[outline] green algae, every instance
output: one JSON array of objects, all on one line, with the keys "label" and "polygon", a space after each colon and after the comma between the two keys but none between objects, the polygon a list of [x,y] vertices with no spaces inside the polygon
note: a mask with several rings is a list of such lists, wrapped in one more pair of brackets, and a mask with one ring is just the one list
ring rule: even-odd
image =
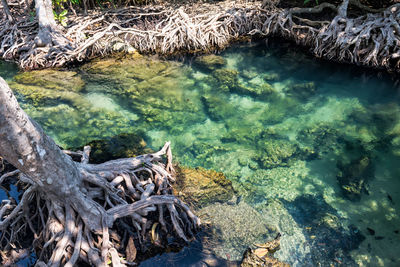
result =
[{"label": "green algae", "polygon": [[140,155],[155,152],[149,148],[143,138],[146,134],[143,132],[132,133],[124,133],[104,139],[98,140],[94,140],[88,143],[91,148],[90,159],[90,163],[102,163],[107,161],[116,159],[123,158],[135,157]]},{"label": "green algae", "polygon": [[180,166],[176,169],[177,173],[176,183],[174,189],[182,199],[198,208],[209,205],[215,202],[226,202],[232,198],[234,194],[234,190],[232,186],[232,182],[225,177],[223,173],[212,170],[207,170],[203,168],[189,168]]},{"label": "green algae", "polygon": [[85,83],[81,77],[76,72],[72,71],[46,70],[41,70],[37,71],[25,72],[14,76],[14,81],[10,82],[10,87],[16,92],[24,96],[24,98],[32,102],[33,105],[39,106],[45,104],[50,105],[62,102],[69,103],[77,107],[83,108],[85,106],[85,102],[81,100],[80,92],[84,89]]},{"label": "green algae", "polygon": [[211,88],[216,89],[220,92],[227,93],[231,91],[234,91],[241,86],[239,82],[238,76],[239,72],[237,70],[227,69],[218,69],[214,71],[213,71],[208,80],[209,83]]},{"label": "green algae", "polygon": [[226,64],[226,59],[220,56],[219,56],[212,54],[210,55],[206,55],[200,56],[195,58],[194,63],[201,69],[203,69],[207,71],[212,71],[220,68],[225,66]]},{"label": "green algae", "polygon": [[92,62],[82,68],[88,73],[89,78],[97,82],[101,81],[103,86],[105,85],[104,91],[123,99],[123,105],[134,112],[140,114],[144,121],[153,127],[161,126],[172,129],[176,124],[189,124],[195,121],[203,120],[206,118],[200,113],[201,105],[196,96],[196,92],[185,90],[194,84],[193,80],[189,79],[189,69],[182,65],[176,62],[163,61],[158,59],[151,59],[141,56],[136,56],[132,58],[110,59]]}]

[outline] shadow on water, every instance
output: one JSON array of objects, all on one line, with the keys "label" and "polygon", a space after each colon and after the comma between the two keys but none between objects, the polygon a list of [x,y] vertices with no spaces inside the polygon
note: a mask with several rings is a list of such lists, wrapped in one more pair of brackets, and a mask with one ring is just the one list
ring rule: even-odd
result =
[{"label": "shadow on water", "polygon": [[331,264],[338,266],[358,266],[350,256],[350,252],[358,248],[360,244],[365,238],[355,226],[351,225],[346,228],[344,228],[341,222],[342,218],[336,213],[338,212],[325,202],[322,196],[303,195],[298,197],[293,201],[282,200],[289,213],[291,214],[296,223],[300,225],[307,240],[311,248],[310,254],[305,257],[311,257],[312,263],[316,266],[332,266]]}]

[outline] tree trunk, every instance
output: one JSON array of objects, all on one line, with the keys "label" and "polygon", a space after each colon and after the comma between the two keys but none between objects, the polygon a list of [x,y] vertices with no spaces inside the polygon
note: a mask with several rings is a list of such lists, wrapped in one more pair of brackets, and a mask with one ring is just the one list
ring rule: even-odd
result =
[{"label": "tree trunk", "polygon": [[[22,110],[7,83],[0,76],[0,155],[19,170],[0,176],[0,183],[20,172],[19,179],[26,189],[20,201],[3,200],[0,206],[0,251],[6,251],[20,243],[18,232],[28,226],[35,236],[35,243],[40,251],[52,249],[46,256],[39,255],[39,260],[45,260],[49,266],[74,266],[79,258],[96,266],[107,266],[108,258],[112,258],[113,266],[124,266],[120,259],[126,258],[123,239],[135,232],[139,233],[137,239],[146,239],[153,226],[159,224],[166,234],[174,233],[180,238],[188,242],[188,235],[193,236],[193,232],[200,224],[199,220],[184,203],[172,195],[171,184],[174,180],[173,176],[172,157],[169,142],[158,152],[132,158],[115,160],[96,165],[89,163],[90,147],[85,147],[84,151],[74,153],[82,156],[81,162],[76,162],[56,145],[54,141],[43,132],[42,128]],[[114,229],[113,225],[117,221],[122,228]],[[32,218],[39,218],[36,223],[32,223]],[[110,238],[109,231],[113,231],[113,239]],[[163,163],[165,154],[168,162]],[[67,249],[68,245],[75,249]],[[3,243],[4,238],[9,241]]]},{"label": "tree trunk", "polygon": [[45,135],[41,127],[31,119],[28,116],[20,107],[11,90],[3,79],[0,79],[0,154],[10,163],[22,172],[42,192],[50,199],[56,200],[61,199],[66,201],[77,210],[84,212],[83,218],[92,229],[98,231],[102,230],[101,223],[101,213],[94,201],[89,201],[81,190],[82,180],[77,164],[67,155],[62,152],[51,138]]},{"label": "tree trunk", "polygon": [[39,26],[39,30],[38,34],[35,39],[35,42],[38,47],[42,47],[44,46],[51,45],[53,41],[53,34],[58,31],[56,22],[55,21],[52,6],[52,0],[35,0],[35,4],[36,14],[38,20]]}]

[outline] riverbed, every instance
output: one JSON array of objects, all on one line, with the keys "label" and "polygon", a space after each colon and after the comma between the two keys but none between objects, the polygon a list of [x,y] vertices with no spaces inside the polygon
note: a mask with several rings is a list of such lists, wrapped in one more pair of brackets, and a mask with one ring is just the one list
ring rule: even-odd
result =
[{"label": "riverbed", "polygon": [[[319,60],[288,44],[262,42],[253,44],[238,45],[228,49],[215,58],[174,60],[163,60],[153,56],[141,56],[137,55],[97,60],[64,72],[59,76],[51,72],[42,75],[47,84],[38,84],[36,75],[20,73],[13,64],[0,63],[0,75],[10,83],[23,107],[31,117],[39,122],[47,133],[62,147],[79,147],[93,140],[107,138],[123,133],[140,133],[150,148],[157,149],[170,140],[176,161],[185,166],[211,169],[221,172],[232,182],[240,201],[256,210],[270,228],[282,234],[280,250],[274,256],[294,266],[400,266],[400,234],[400,100],[399,89],[394,76],[379,71]],[[213,252],[220,258],[239,261],[246,247],[263,240],[239,239],[220,239]],[[57,79],[70,79],[71,87],[57,88]],[[242,228],[246,230],[246,223],[239,219]]]}]

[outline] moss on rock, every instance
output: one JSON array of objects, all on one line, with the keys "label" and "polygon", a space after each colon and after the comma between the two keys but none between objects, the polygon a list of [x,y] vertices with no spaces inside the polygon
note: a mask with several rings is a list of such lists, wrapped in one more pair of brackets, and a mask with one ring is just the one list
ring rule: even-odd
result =
[{"label": "moss on rock", "polygon": [[238,76],[239,72],[235,70],[229,69],[218,69],[214,71],[213,71],[212,75],[208,79],[211,86],[212,87],[217,89],[222,92],[229,93],[227,92],[233,91],[240,86]]},{"label": "moss on rock", "polygon": [[301,151],[298,145],[288,141],[284,140],[263,139],[258,142],[259,151],[263,151],[256,158],[262,168],[274,168],[280,166],[286,166],[290,165],[290,160],[298,159],[301,155]]},{"label": "moss on rock", "polygon": [[136,133],[125,133],[104,139],[100,140],[94,140],[87,144],[91,147],[90,163],[101,163],[106,161],[120,158],[124,158],[135,157],[139,155],[155,152],[149,148],[143,138],[145,132],[138,132]]},{"label": "moss on rock", "polygon": [[226,65],[226,61],[223,57],[212,54],[208,55],[205,55],[197,57],[194,61],[194,62],[198,67],[207,71],[212,71],[225,66]]},{"label": "moss on rock", "polygon": [[10,83],[10,87],[15,91],[24,96],[24,98],[32,102],[33,105],[40,106],[44,104],[53,105],[61,103],[59,102],[69,103],[77,107],[84,107],[85,103],[79,93],[84,89],[85,83],[77,73],[72,71],[46,70],[36,71],[26,72],[19,74],[14,77],[14,81]]},{"label": "moss on rock", "polygon": [[362,193],[367,193],[367,185],[368,181],[374,176],[374,166],[371,161],[370,157],[364,155],[357,159],[353,160],[347,164],[341,161],[338,162],[337,166],[340,171],[337,176],[337,179],[341,187],[344,196],[351,200],[360,200]]},{"label": "moss on rock", "polygon": [[124,99],[123,105],[141,115],[143,120],[152,126],[159,126],[171,129],[176,125],[182,125],[192,121],[200,121],[205,118],[201,111],[202,106],[195,92],[187,89],[195,83],[189,76],[189,69],[182,64],[177,62],[165,61],[155,58],[151,58],[143,56],[136,56],[133,58],[129,57],[120,59],[113,58],[99,61],[95,61],[85,66],[84,70],[89,74],[89,78],[93,79],[97,82],[101,81],[108,93],[113,94]]},{"label": "moss on rock", "polygon": [[191,168],[178,166],[176,169],[177,173],[176,184],[174,187],[175,192],[186,201],[198,207],[205,206],[215,202],[225,202],[231,199],[235,193],[231,182],[225,177],[223,173],[212,170],[207,170],[199,167],[197,168]]},{"label": "moss on rock", "polygon": [[236,112],[234,105],[230,104],[226,96],[220,95],[210,94],[209,94],[202,96],[201,99],[205,107],[207,114],[212,120],[216,120],[216,121],[225,119],[234,115]]},{"label": "moss on rock", "polygon": [[28,72],[24,72],[17,75],[14,78],[17,83],[25,85],[39,87],[47,89],[63,91],[68,91],[79,92],[85,87],[85,83],[82,79],[76,72],[72,71],[63,71],[51,69],[46,70],[41,70]]}]

